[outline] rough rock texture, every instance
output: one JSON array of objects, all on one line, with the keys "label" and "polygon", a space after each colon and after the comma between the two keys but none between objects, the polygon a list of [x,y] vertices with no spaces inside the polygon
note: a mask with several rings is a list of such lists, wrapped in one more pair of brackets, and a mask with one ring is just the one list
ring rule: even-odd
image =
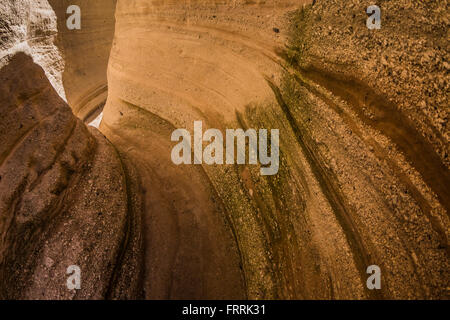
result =
[{"label": "rough rock texture", "polygon": [[292,127],[299,136],[298,140],[311,154],[310,162],[317,162],[317,178],[322,179],[330,201],[335,203],[334,212],[345,232],[360,271],[369,263],[378,264],[384,271],[384,288],[380,293],[387,298],[448,298],[450,277],[449,271],[450,193],[448,106],[448,84],[449,61],[447,1],[422,2],[402,0],[382,2],[382,29],[375,31],[368,30],[364,23],[367,17],[362,9],[371,4],[367,1],[319,1],[312,9],[293,14],[291,40],[285,56],[289,69],[282,82],[282,92],[279,99]]},{"label": "rough rock texture", "polygon": [[32,59],[43,68],[50,82],[61,97],[65,100],[65,93],[62,81],[62,74],[64,67],[64,62],[60,52],[54,43],[57,36],[57,19],[55,13],[47,0],[26,1],[22,0],[5,0],[0,3],[0,67],[4,66],[16,52],[25,52],[34,58]]},{"label": "rough rock texture", "polygon": [[[175,268],[174,278],[191,286],[186,274],[178,275],[176,259],[187,250],[171,237],[159,237],[157,230],[172,230],[172,235],[183,234],[176,226],[191,229],[176,218],[185,215],[186,201],[197,204],[188,211],[194,217],[201,217],[198,211],[216,213],[208,203],[192,197],[199,193],[219,195],[238,247],[248,298],[442,298],[448,294],[448,198],[449,174],[447,165],[448,141],[446,98],[447,84],[444,4],[422,4],[383,2],[383,29],[378,32],[366,29],[366,1],[321,1],[303,11],[298,1],[200,1],[178,2],[170,1],[118,0],[116,33],[108,70],[109,94],[101,130],[120,148],[139,162],[147,190],[146,244],[152,249],[146,259],[146,286],[151,298],[157,291],[153,278],[163,279],[169,270]],[[196,166],[208,176],[208,183],[195,179],[190,166],[174,167],[170,161],[170,132],[175,128],[192,129],[194,120],[202,120],[204,128],[280,128],[282,167],[276,177],[261,177],[256,166]],[[371,291],[366,288],[366,267],[379,264],[383,272],[382,291]],[[201,245],[193,242],[188,245],[202,257]],[[191,262],[185,260],[183,270],[198,268]],[[405,19],[402,9],[409,8],[413,20]],[[175,222],[167,221],[167,211],[174,215]],[[418,51],[418,44],[429,49],[424,52]],[[156,189],[152,187],[154,181],[161,181]]]},{"label": "rough rock texture", "polygon": [[[238,128],[245,125],[241,120],[247,109],[268,114],[261,120],[267,123],[247,123],[251,125],[279,128],[277,122],[269,123],[278,107],[276,99],[267,80],[281,77],[280,59],[274,51],[285,42],[287,26],[283,22],[284,14],[299,7],[297,1],[278,1],[276,6],[272,3],[248,3],[244,1],[191,1],[187,2],[134,0],[136,1],[118,1],[116,12],[116,32],[108,70],[109,90],[101,130],[119,148],[131,156],[140,169],[147,192],[146,196],[145,241],[147,247],[145,287],[148,298],[219,298],[223,297],[276,298],[308,297],[306,288],[324,287],[314,282],[329,281],[313,274],[305,283],[304,270],[314,270],[316,261],[308,256],[311,252],[298,250],[299,245],[308,248],[309,239],[293,233],[295,228],[301,228],[300,232],[304,232],[305,222],[300,218],[304,205],[301,193],[297,191],[298,177],[287,177],[291,174],[286,171],[273,178],[261,178],[256,166],[175,166],[170,159],[171,150],[174,145],[170,140],[171,132],[177,128],[192,129],[194,120],[202,120],[205,128]],[[300,292],[300,287],[305,287],[305,293]],[[273,28],[283,30],[278,34]]]},{"label": "rough rock texture", "polygon": [[[58,46],[65,59],[64,87],[70,107],[84,121],[108,98],[100,130],[114,146],[94,129],[87,130],[50,88],[41,70],[22,54],[1,70],[0,115],[0,297],[117,298],[143,298],[358,299],[377,298],[448,299],[450,286],[448,241],[450,229],[448,94],[448,1],[381,0],[382,30],[367,30],[365,9],[373,2],[362,0],[295,1],[197,0],[118,0],[114,12],[114,1],[74,1],[82,6],[82,30],[69,33],[65,28],[66,1],[50,1],[58,20]],[[203,120],[203,129],[250,128],[280,129],[281,168],[276,176],[261,176],[258,165],[174,165],[169,157],[174,144],[169,138],[175,128],[185,128],[192,132],[194,120]],[[76,294],[65,289],[65,267],[76,263],[86,270],[83,289]],[[382,290],[368,290],[366,268],[375,263],[382,271]],[[5,16],[11,22],[16,13],[10,10]],[[108,61],[108,88],[103,76]],[[24,17],[18,25],[29,23]]]},{"label": "rough rock texture", "polygon": [[[29,56],[19,53],[12,58],[9,64],[0,71],[0,99],[1,103],[0,140],[0,299],[91,299],[114,298],[140,298],[140,282],[142,247],[140,227],[140,202],[136,175],[125,164],[113,146],[95,129],[88,130],[81,121],[73,116],[70,109],[51,87],[42,69],[33,63]],[[66,269],[74,264],[81,268],[82,290],[68,290],[66,284]]]}]

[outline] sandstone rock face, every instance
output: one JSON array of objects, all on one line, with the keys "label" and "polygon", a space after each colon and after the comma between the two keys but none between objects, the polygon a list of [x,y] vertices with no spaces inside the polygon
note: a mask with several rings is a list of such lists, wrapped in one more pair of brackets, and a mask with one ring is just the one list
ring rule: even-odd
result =
[{"label": "sandstone rock face", "polygon": [[[108,61],[113,39],[115,22],[114,16],[116,0],[48,0],[57,18],[58,36],[55,43],[64,57],[65,66],[62,77],[67,96],[67,100],[72,109],[74,114],[84,121],[92,120],[102,109],[107,97],[107,83],[106,78]],[[68,17],[67,8],[72,5],[76,5],[80,8],[81,16],[81,29],[69,30],[66,23]]]},{"label": "sandstone rock face", "polygon": [[[50,82],[61,97],[68,102],[76,116],[86,121],[92,120],[101,110],[105,103],[107,95],[107,83],[106,79],[108,60],[114,33],[114,16],[116,0],[91,1],[87,0],[39,0],[35,1],[19,0],[7,0],[0,3],[0,29],[1,39],[0,48],[1,52],[0,61],[0,66],[7,64],[9,59],[17,52],[25,52],[34,58],[32,59],[43,68]],[[76,5],[80,8],[82,22],[80,30],[69,30],[66,23],[69,16],[66,9],[72,5]]]},{"label": "sandstone rock face", "polygon": [[[101,130],[120,148],[126,148],[133,157],[157,169],[149,173],[148,181],[166,181],[155,194],[149,188],[148,208],[158,208],[164,203],[182,198],[172,190],[214,190],[221,199],[238,245],[248,298],[400,298],[443,297],[448,280],[448,168],[445,156],[448,152],[448,132],[445,128],[445,99],[438,88],[432,95],[412,93],[417,88],[433,90],[433,79],[443,77],[447,71],[437,64],[427,83],[415,84],[408,79],[419,79],[432,65],[422,62],[420,54],[406,58],[407,54],[432,31],[437,43],[424,43],[435,61],[445,61],[445,50],[432,49],[441,46],[442,22],[434,19],[442,8],[438,5],[419,6],[407,1],[401,5],[417,12],[427,12],[434,29],[410,20],[399,38],[389,38],[400,23],[401,9],[396,1],[385,6],[393,17],[384,21],[382,31],[376,34],[367,29],[364,2],[323,1],[303,11],[298,1],[257,2],[187,1],[118,1],[116,14],[116,34],[109,65],[109,95]],[[280,171],[276,177],[260,177],[258,168],[250,166],[202,166],[210,183],[198,186],[187,168],[172,168],[169,157],[171,144],[164,145],[172,128],[188,128],[191,132],[194,120],[202,120],[206,128],[280,128],[282,161]],[[368,291],[365,286],[366,268],[374,263],[384,270],[384,282],[382,291]],[[384,57],[395,62],[392,70],[378,62]],[[431,109],[426,113],[416,107],[422,98]],[[154,220],[167,211],[159,209],[151,213]],[[148,245],[163,241],[152,235]],[[209,210],[203,201],[195,210]],[[147,258],[147,270],[156,258]],[[401,79],[401,72],[406,72],[407,78]]]},{"label": "sandstone rock face", "polygon": [[[5,2],[0,27],[8,40],[2,43],[2,68],[0,72],[0,296],[4,298],[54,298],[71,299],[100,298],[195,299],[442,299],[449,296],[449,197],[448,60],[446,1],[425,3],[409,0],[382,2],[382,29],[370,31],[366,26],[366,1],[314,1],[176,0],[59,1],[35,1],[34,8],[50,8],[42,22],[31,23],[37,14],[16,14],[17,5],[30,6],[29,1]],[[280,169],[275,176],[261,176],[258,165],[175,165],[171,159],[171,132],[181,127],[193,133],[194,121],[202,121],[203,129],[280,129]],[[66,288],[66,267],[78,264],[84,272],[82,289],[74,292]],[[69,31],[64,25],[68,4],[81,5],[82,29]],[[368,290],[366,269],[371,265],[380,266],[382,273],[382,290]],[[15,44],[25,40],[36,48],[47,44],[47,55],[24,49],[44,71],[23,54],[13,56]],[[99,132],[82,124],[99,113],[107,96]],[[26,25],[37,25],[30,30],[45,30],[46,37],[34,39],[31,32],[18,32]],[[71,111],[50,86],[47,77],[57,90],[63,85]]]},{"label": "sandstone rock face", "polygon": [[1,37],[0,48],[0,67],[4,66],[16,52],[25,52],[34,58],[32,59],[43,68],[50,82],[61,97],[65,100],[65,93],[62,81],[62,75],[64,68],[64,61],[62,58],[61,53],[55,45],[55,40],[57,36],[57,19],[55,13],[47,0],[28,1],[4,0],[0,5],[0,33]]},{"label": "sandstone rock face", "polygon": [[448,98],[448,64],[449,54],[446,36],[448,22],[445,17],[446,2],[422,3],[404,0],[383,3],[382,29],[372,32],[363,24],[367,17],[361,9],[361,1],[330,1],[317,3],[313,8],[299,13],[293,20],[293,33],[285,56],[290,68],[282,83],[282,102],[292,127],[300,133],[302,142],[318,164],[319,175],[328,180],[326,190],[334,194],[328,198],[338,202],[334,213],[340,220],[352,249],[355,262],[360,265],[359,270],[369,263],[378,264],[385,272],[383,296],[393,298],[435,298],[448,296],[449,239],[450,181],[449,158]]},{"label": "sandstone rock face", "polygon": [[[42,69],[33,63],[29,56],[19,52],[0,73],[0,99],[2,103],[0,127],[0,213],[0,298],[5,299],[71,299],[138,298],[140,293],[141,252],[142,248],[138,191],[137,182],[113,146],[96,129],[88,130],[80,120],[74,117],[70,109],[51,87]],[[72,265],[80,266],[83,284],[81,290],[68,290],[66,283],[66,269]]]},{"label": "sandstone rock face", "polygon": [[[303,204],[293,180],[285,181],[259,178],[259,168],[247,166],[175,166],[170,157],[173,144],[170,140],[171,132],[177,128],[192,129],[194,121],[202,120],[205,128],[238,128],[249,125],[277,127],[278,123],[262,122],[277,116],[273,111],[279,109],[274,95],[266,78],[281,78],[280,58],[275,53],[277,47],[281,47],[286,36],[273,31],[274,26],[283,30],[283,14],[298,7],[298,1],[282,1],[275,7],[271,4],[248,4],[244,1],[236,1],[232,4],[221,1],[194,1],[186,2],[137,0],[118,2],[116,12],[116,32],[108,70],[109,90],[101,130],[120,149],[126,151],[140,168],[144,183],[148,188],[144,234],[147,248],[145,284],[149,298],[212,298],[233,297],[267,298],[296,297],[295,288],[301,281],[300,273],[294,270],[302,258],[295,239],[288,240],[293,221],[298,219],[287,212],[291,210],[298,213]],[[259,123],[252,123],[245,116],[246,112],[267,113]],[[283,208],[279,196],[286,191],[285,197],[292,197],[291,206]],[[253,197],[248,193],[255,190]],[[151,187],[157,182],[158,188]]]}]

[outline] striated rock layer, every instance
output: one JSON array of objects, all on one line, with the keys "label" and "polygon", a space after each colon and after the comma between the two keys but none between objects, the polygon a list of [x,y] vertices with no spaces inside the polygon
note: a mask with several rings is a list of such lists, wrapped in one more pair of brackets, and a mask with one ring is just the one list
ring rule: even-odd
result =
[{"label": "striated rock layer", "polygon": [[[0,99],[1,103],[0,139],[0,299],[74,299],[139,298],[142,291],[140,282],[142,249],[140,226],[140,201],[136,174],[110,143],[95,129],[87,129],[81,121],[73,116],[70,109],[54,91],[41,68],[34,64],[30,56],[20,53],[12,58],[9,65],[0,70]],[[66,269],[72,265],[80,266],[82,281],[81,290],[68,290],[66,283]]]},{"label": "striated rock layer", "polygon": [[[24,52],[33,57],[34,61],[42,67],[52,85],[61,97],[69,103],[75,115],[84,120],[89,121],[101,112],[107,98],[107,87],[106,74],[109,55],[113,40],[115,20],[114,16],[116,0],[38,0],[34,1],[22,0],[4,0],[0,5],[0,67],[5,65],[16,52]],[[72,5],[77,5],[80,9],[81,29],[69,30],[66,24],[68,17],[67,8]]]},{"label": "striated rock layer", "polygon": [[[65,27],[65,11],[69,2],[48,0],[57,18],[58,34],[56,44],[64,59],[63,85],[70,106],[76,116],[86,121],[100,110],[107,94],[100,131],[86,128],[53,91],[43,73],[26,55],[9,55],[0,74],[0,297],[34,298],[261,299],[439,299],[449,298],[449,174],[448,83],[447,2],[382,1],[382,29],[370,31],[366,26],[368,1],[358,0],[296,1],[196,0],[120,0],[76,1],[82,8],[82,30],[68,31]],[[180,127],[193,131],[194,121],[201,121],[205,129],[280,129],[280,168],[277,175],[261,177],[258,165],[173,165],[171,133]],[[82,291],[67,291],[65,272],[68,265],[79,265],[84,272]],[[381,290],[368,290],[366,268],[378,264],[382,273]]]},{"label": "striated rock layer", "polygon": [[378,264],[384,272],[383,285],[380,296],[386,298],[443,298],[449,295],[449,247],[450,177],[449,164],[448,91],[449,53],[446,38],[448,22],[445,14],[447,1],[424,3],[404,0],[383,2],[382,28],[374,32],[365,27],[364,1],[329,1],[317,3],[312,9],[293,14],[291,39],[284,55],[289,69],[282,82],[279,102],[297,137],[298,142],[309,155],[311,163],[316,162],[316,177],[321,183],[352,249],[354,261],[361,273],[368,263]]},{"label": "striated rock layer", "polygon": [[64,62],[61,53],[54,43],[57,37],[57,18],[55,13],[47,0],[26,1],[8,0],[4,0],[0,5],[0,68],[7,64],[10,58],[14,56],[16,52],[25,52],[32,57],[35,62],[43,68],[51,84],[62,98],[66,100],[62,77],[62,73],[64,69]]},{"label": "striated rock layer", "polygon": [[[170,140],[171,132],[177,128],[192,129],[194,120],[202,120],[204,128],[236,128],[248,126],[280,128],[276,112],[280,109],[267,79],[281,79],[280,59],[275,53],[277,48],[282,46],[287,35],[284,14],[299,7],[297,1],[283,1],[276,3],[259,3],[212,1],[118,1],[116,12],[116,31],[108,71],[109,92],[101,129],[116,146],[131,156],[140,169],[146,189],[145,243],[147,247],[145,285],[147,298],[220,298],[224,297],[275,298],[308,297],[307,290],[323,290],[315,296],[326,296],[328,277],[308,271],[317,270],[312,251],[299,250],[299,246],[310,247],[305,223],[301,218],[305,203],[299,190],[299,177],[283,169],[278,176],[263,178],[255,166],[175,166],[169,157],[174,144]],[[248,112],[254,114],[255,121],[247,116]],[[348,264],[356,271],[349,257]],[[282,33],[275,32],[274,28],[282,29]]]},{"label": "striated rock layer", "polygon": [[[107,95],[107,88],[106,73],[110,50],[112,45],[115,21],[114,16],[116,0],[48,0],[57,19],[58,35],[55,43],[64,57],[65,66],[62,78],[67,96],[67,100],[75,115],[84,121],[90,121],[100,112],[104,105]],[[76,5],[80,8],[81,18],[81,29],[69,30],[66,25],[67,18],[71,15],[67,13],[67,8],[72,5]]]},{"label": "striated rock layer", "polygon": [[[116,10],[116,32],[108,70],[109,93],[101,129],[117,147],[131,156],[139,167],[146,189],[145,242],[147,246],[145,282],[147,297],[180,297],[177,286],[193,290],[189,276],[178,269],[193,271],[218,262],[202,252],[203,244],[190,233],[206,235],[205,243],[224,242],[222,237],[214,240],[204,216],[223,216],[236,241],[247,298],[442,298],[448,294],[448,185],[448,138],[446,97],[441,94],[448,90],[445,45],[444,4],[414,4],[410,1],[388,1],[383,5],[387,13],[380,32],[367,30],[365,1],[321,1],[305,8],[297,1],[119,1]],[[277,176],[261,177],[256,166],[174,166],[170,160],[170,133],[176,128],[185,128],[192,132],[194,120],[203,120],[203,128],[278,128],[281,136],[281,168]],[[366,268],[373,264],[380,266],[383,273],[382,290],[369,291],[366,286]],[[427,21],[404,21],[403,8]],[[184,291],[182,297],[212,297],[207,295]],[[186,215],[198,225],[192,226],[185,224]],[[211,205],[217,201],[213,194],[220,199],[220,210]],[[211,281],[205,274],[199,287]],[[175,287],[168,285],[169,278],[177,282]],[[196,262],[186,258],[186,254],[197,258]],[[230,246],[226,254],[234,256]],[[188,244],[177,239],[190,239]],[[237,269],[232,265],[225,270]]]}]

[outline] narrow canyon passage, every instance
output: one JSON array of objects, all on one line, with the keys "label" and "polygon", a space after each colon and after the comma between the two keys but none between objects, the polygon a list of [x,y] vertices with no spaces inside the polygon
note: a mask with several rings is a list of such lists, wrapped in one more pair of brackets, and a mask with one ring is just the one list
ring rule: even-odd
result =
[{"label": "narrow canyon passage", "polygon": [[[383,2],[384,17],[381,30],[367,29],[366,1],[240,0],[96,0],[52,0],[26,3],[33,18],[10,18],[18,4],[8,0],[3,6],[2,23],[0,106],[0,298],[133,299],[441,299],[449,296],[449,195],[448,62],[443,3],[419,3],[409,0]],[[279,129],[279,169],[275,175],[261,175],[259,164],[175,164],[170,157],[175,144],[170,135],[179,128],[194,133],[194,122],[200,120],[205,130],[250,129]],[[80,265],[86,287],[70,292],[66,287],[66,265]],[[68,30],[66,8],[73,3],[81,7],[81,30]],[[383,279],[380,290],[368,290],[368,266],[379,265]],[[98,129],[86,126],[102,111],[103,116]],[[18,40],[27,42],[26,54],[19,52]],[[24,34],[14,33],[19,29],[29,30]]]}]

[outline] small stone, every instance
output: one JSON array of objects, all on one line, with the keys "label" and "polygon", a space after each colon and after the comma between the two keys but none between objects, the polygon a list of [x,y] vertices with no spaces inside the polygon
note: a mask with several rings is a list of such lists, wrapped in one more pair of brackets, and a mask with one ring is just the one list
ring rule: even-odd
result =
[{"label": "small stone", "polygon": [[47,257],[44,259],[44,263],[47,268],[49,268],[53,266],[54,264],[54,260],[49,257]]},{"label": "small stone", "polygon": [[426,102],[423,100],[419,102],[418,106],[423,109],[426,108]]}]

